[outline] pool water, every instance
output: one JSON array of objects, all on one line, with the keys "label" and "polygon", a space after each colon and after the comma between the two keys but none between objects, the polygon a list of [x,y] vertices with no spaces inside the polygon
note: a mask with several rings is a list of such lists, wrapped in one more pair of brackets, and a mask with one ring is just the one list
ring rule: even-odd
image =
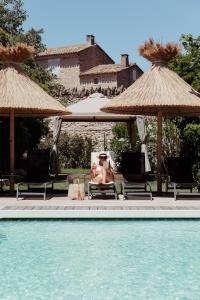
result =
[{"label": "pool water", "polygon": [[33,300],[37,299],[60,300],[143,300],[150,299],[157,300],[172,299],[191,300],[200,299],[200,221],[159,221],[0,221],[0,300]]}]

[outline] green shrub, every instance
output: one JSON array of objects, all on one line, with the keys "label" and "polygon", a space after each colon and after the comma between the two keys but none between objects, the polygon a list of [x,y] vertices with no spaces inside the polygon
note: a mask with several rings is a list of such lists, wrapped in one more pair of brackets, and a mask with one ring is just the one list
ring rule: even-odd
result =
[{"label": "green shrub", "polygon": [[138,141],[134,146],[131,144],[126,123],[119,123],[112,127],[113,137],[110,143],[110,148],[115,154],[115,160],[117,168],[120,169],[122,153],[124,152],[131,151],[131,150],[135,151],[140,148],[139,147]]},{"label": "green shrub", "polygon": [[183,131],[183,138],[184,142],[182,144],[182,152],[181,154],[188,157],[188,158],[192,160],[193,164],[193,172],[194,176],[198,181],[200,178],[200,124],[194,124],[191,123],[187,124]]},{"label": "green shrub", "polygon": [[[64,165],[64,167],[69,168],[90,168],[91,160],[91,152],[94,151],[94,148],[96,144],[90,137],[83,137],[76,134],[74,135],[69,135],[68,133],[64,132],[65,133],[61,133],[59,139],[58,144],[58,148],[60,164]],[[52,147],[53,142],[51,137],[47,137],[40,143],[39,147],[42,148],[47,148]]]}]

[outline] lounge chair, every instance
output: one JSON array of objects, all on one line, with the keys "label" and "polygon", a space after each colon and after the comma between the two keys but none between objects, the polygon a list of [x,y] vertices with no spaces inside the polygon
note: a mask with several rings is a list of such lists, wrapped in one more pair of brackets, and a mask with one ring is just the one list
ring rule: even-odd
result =
[{"label": "lounge chair", "polygon": [[[95,195],[101,194],[100,195],[104,194],[108,195],[114,195],[115,199],[119,199],[118,198],[115,181],[114,180],[104,184],[100,184],[96,183],[91,179],[88,183],[88,199],[93,199],[91,198]],[[115,170],[114,157],[114,153],[111,151],[103,151],[103,153],[107,155],[108,159],[107,160],[110,164],[113,170]],[[92,165],[94,162],[97,166],[99,164],[99,160],[98,158],[102,151],[100,152],[92,152],[91,155],[91,161]]]},{"label": "lounge chair", "polygon": [[3,187],[6,186],[10,185],[10,182],[8,178],[1,178],[0,176],[0,191],[3,191]]},{"label": "lounge chair", "polygon": [[[166,159],[166,166],[169,177],[169,181],[167,187],[167,191],[171,189],[173,189],[174,195],[174,200],[177,200],[177,197],[182,195],[183,196],[188,196],[186,195],[195,196],[199,196],[200,198],[200,192],[193,192],[193,189],[200,191],[200,183],[194,180],[192,172],[192,162],[186,157],[170,157]],[[191,192],[187,192],[177,191],[180,189],[184,190],[188,190]]]},{"label": "lounge chair", "polygon": [[145,172],[145,158],[144,153],[138,152],[123,152],[122,155],[121,167],[120,171],[123,175],[123,179],[121,183],[121,191],[123,195],[124,200],[128,198],[128,195],[147,196],[152,200],[152,196],[151,187],[147,180],[147,175]]},{"label": "lounge chair", "polygon": [[[19,196],[26,195],[42,195],[44,200],[46,200],[46,197],[47,189],[50,185],[52,192],[53,190],[53,181],[50,177],[49,171],[50,155],[50,150],[48,149],[38,149],[36,150],[30,151],[28,152],[27,161],[27,176],[23,178],[23,180],[17,184],[17,188],[16,197],[18,201]],[[28,190],[20,189],[20,188],[25,186],[29,187],[28,188]]]}]

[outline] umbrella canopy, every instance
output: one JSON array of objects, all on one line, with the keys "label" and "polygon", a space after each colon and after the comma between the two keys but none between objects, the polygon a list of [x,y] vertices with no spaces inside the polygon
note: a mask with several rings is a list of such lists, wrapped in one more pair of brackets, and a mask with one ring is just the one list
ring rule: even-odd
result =
[{"label": "umbrella canopy", "polygon": [[94,121],[124,121],[133,120],[136,118],[130,115],[123,115],[110,114],[102,112],[101,109],[103,107],[110,104],[111,100],[107,98],[107,97],[100,93],[94,93],[87,97],[87,98],[69,106],[66,108],[72,113],[71,115],[67,115],[62,118],[64,122],[81,121],[87,121],[85,122]]},{"label": "umbrella canopy", "polygon": [[[0,61],[4,61],[4,68],[0,72],[0,116],[10,116],[10,170],[12,175],[14,168],[14,116],[32,116],[42,117],[54,115],[61,115],[69,113],[64,106],[63,106],[49,95],[26,75],[22,71],[19,64],[24,60],[31,57],[34,51],[33,48],[24,44],[19,44],[14,47],[6,47],[0,46]],[[13,179],[12,177],[11,188],[13,190]]]},{"label": "umbrella canopy", "polygon": [[179,53],[180,49],[178,45],[171,43],[164,45],[157,43],[156,45],[153,40],[150,40],[139,48],[140,54],[152,62],[152,66],[149,71],[143,74],[140,78],[121,94],[113,99],[110,104],[101,109],[102,111],[111,113],[122,114],[127,114],[154,115],[158,117],[157,149],[157,163],[158,185],[158,191],[162,192],[161,173],[162,140],[162,115],[169,116],[178,116],[185,115],[189,116],[200,115],[200,94],[196,91],[175,73],[167,67],[167,62]]},{"label": "umbrella canopy", "polygon": [[120,95],[116,97],[107,105],[101,110],[105,112],[120,114],[125,113],[125,114],[152,115],[157,116],[158,112],[162,112],[163,115],[170,116],[192,115],[192,116],[200,114],[200,94],[196,91],[173,71],[168,68],[164,63],[154,62],[150,70],[145,73]]},{"label": "umbrella canopy", "polygon": [[61,115],[65,113],[69,113],[64,106],[54,99],[49,95],[39,86],[28,77],[24,74],[23,74],[18,65],[14,67],[13,65],[8,64],[5,68],[0,71],[0,115],[2,116],[9,115],[11,109],[13,109],[15,113],[15,116],[36,116],[38,117],[56,115]]},{"label": "umbrella canopy", "polygon": [[25,75],[21,69],[20,64],[23,60],[30,58],[33,54],[34,50],[33,48],[24,44],[19,44],[14,47],[6,47],[0,46],[0,61],[4,61],[4,68],[0,72],[0,115],[9,115],[11,110],[15,112],[15,116],[47,116],[65,114],[69,113],[63,105],[49,95],[39,86],[26,75]]}]

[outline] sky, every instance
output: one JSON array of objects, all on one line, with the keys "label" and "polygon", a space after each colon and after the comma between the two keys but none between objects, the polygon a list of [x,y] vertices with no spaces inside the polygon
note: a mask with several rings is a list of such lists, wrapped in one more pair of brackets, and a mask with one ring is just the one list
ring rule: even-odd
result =
[{"label": "sky", "polygon": [[136,62],[144,71],[148,69],[149,63],[138,54],[138,46],[150,37],[162,42],[179,42],[181,34],[192,34],[196,36],[200,35],[200,0],[98,0],[23,0],[25,9],[29,15],[24,25],[25,30],[32,28],[38,29],[43,28],[44,32],[43,37],[44,44],[48,47],[53,47],[85,43],[86,35],[91,34],[95,35],[95,40],[112,58],[116,63],[120,63],[120,55],[124,53],[129,54],[129,58],[131,62]]}]

